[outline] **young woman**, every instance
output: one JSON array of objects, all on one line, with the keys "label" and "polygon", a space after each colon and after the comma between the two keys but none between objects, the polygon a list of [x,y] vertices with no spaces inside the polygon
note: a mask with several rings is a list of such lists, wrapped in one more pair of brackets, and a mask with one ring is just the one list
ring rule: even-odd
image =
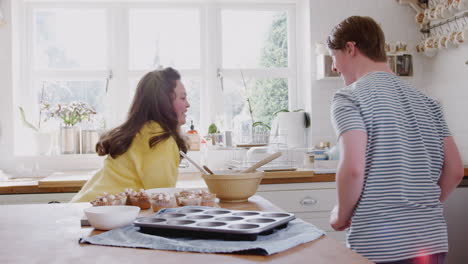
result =
[{"label": "young woman", "polygon": [[121,125],[103,134],[96,146],[96,150],[99,156],[107,155],[103,168],[94,175],[73,198],[71,202],[87,202],[91,201],[104,192],[111,193],[120,193],[129,187],[135,190],[165,187],[174,187],[177,179],[178,167],[180,161],[179,150],[187,151],[186,143],[180,135],[180,126],[186,123],[186,113],[190,105],[187,100],[185,87],[180,80],[180,74],[171,67],[147,73],[139,82],[126,121]]}]

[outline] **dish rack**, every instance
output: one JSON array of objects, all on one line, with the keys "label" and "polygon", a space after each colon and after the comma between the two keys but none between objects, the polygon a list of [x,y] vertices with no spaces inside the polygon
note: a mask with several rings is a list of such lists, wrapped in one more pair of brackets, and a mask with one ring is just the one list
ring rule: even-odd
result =
[{"label": "dish rack", "polygon": [[251,148],[245,151],[238,151],[232,152],[231,159],[227,163],[227,168],[234,170],[243,170],[249,168],[257,162],[272,154],[276,152],[281,152],[282,154],[280,157],[262,166],[257,170],[264,171],[289,171],[296,170],[298,166],[299,159],[297,153],[296,155],[297,150],[293,148],[288,148],[282,144],[269,144],[263,147],[259,147]]}]

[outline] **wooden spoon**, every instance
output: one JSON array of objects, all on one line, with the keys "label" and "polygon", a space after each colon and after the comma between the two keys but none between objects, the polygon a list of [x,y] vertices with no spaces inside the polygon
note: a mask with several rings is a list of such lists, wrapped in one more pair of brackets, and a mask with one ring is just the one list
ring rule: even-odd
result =
[{"label": "wooden spoon", "polygon": [[253,172],[258,168],[264,165],[281,156],[282,154],[281,152],[277,152],[273,154],[260,161],[256,163],[250,167],[240,172],[243,173],[248,173]]},{"label": "wooden spoon", "polygon": [[179,151],[180,155],[185,158],[191,163],[203,174],[208,174],[201,166],[186,155],[183,151]]},{"label": "wooden spoon", "polygon": [[203,165],[203,169],[207,172],[212,175],[215,174],[205,165]]}]

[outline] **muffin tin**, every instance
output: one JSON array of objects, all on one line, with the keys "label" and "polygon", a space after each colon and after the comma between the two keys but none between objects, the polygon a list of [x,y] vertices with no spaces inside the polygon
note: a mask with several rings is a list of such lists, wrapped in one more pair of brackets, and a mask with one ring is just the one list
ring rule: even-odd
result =
[{"label": "muffin tin", "polygon": [[221,208],[182,208],[177,208],[173,211],[149,217],[142,217],[135,220],[134,225],[140,227],[140,232],[149,234],[172,237],[212,238],[230,240],[248,240],[253,241],[257,239],[258,235],[265,235],[273,233],[277,229],[285,228],[291,220],[295,219],[294,214],[282,212],[274,212],[254,211],[232,210]]}]

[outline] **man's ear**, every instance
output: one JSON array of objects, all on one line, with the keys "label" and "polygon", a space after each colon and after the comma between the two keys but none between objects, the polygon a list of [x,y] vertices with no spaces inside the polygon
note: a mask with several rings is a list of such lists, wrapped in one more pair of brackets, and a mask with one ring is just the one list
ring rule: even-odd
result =
[{"label": "man's ear", "polygon": [[356,50],[357,48],[355,44],[355,42],[348,41],[346,44],[346,52],[351,55],[353,56],[355,55],[357,50]]}]

